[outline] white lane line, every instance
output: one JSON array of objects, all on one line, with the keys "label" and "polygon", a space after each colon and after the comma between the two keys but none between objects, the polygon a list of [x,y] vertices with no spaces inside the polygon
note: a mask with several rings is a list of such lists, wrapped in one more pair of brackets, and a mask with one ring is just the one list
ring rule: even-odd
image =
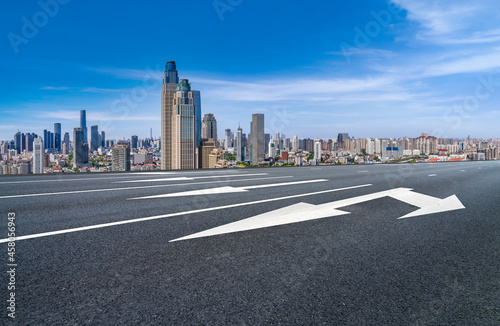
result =
[{"label": "white lane line", "polygon": [[155,216],[146,217],[114,222],[81,227],[55,231],[48,232],[10,238],[0,239],[0,243],[4,243],[12,241],[17,241],[63,234],[88,230],[120,225],[128,224],[147,221],[165,218],[212,211],[220,210],[224,209],[251,205],[283,200],[303,197],[321,194],[354,189],[372,186],[372,184],[365,184],[363,185],[353,186],[322,191],[304,194],[294,195],[256,201],[228,205],[195,210],[187,211]]},{"label": "white lane line", "polygon": [[220,176],[222,175],[213,176],[191,177],[178,177],[172,178],[150,179],[133,180],[125,181],[120,181],[114,183],[131,183],[152,182],[162,182],[175,181],[186,180],[207,179],[233,177],[258,176],[267,175],[269,174],[267,173],[258,173],[254,174],[231,174]]},{"label": "white lane line", "polygon": [[270,184],[266,184],[250,186],[234,187],[229,186],[223,187],[205,189],[189,191],[172,193],[157,195],[141,197],[134,198],[130,198],[127,200],[151,199],[163,198],[172,197],[191,196],[202,195],[208,195],[228,193],[248,192],[249,189],[255,189],[275,187],[293,185],[321,182],[329,181],[326,179],[317,179],[315,180],[311,180],[288,182],[284,183]]},{"label": "white lane line", "polygon": [[357,171],[360,173],[365,173],[370,171],[364,170],[362,171]]},{"label": "white lane line", "polygon": [[42,193],[28,194],[18,195],[0,196],[0,199],[13,198],[29,197],[42,196],[63,195],[70,194],[87,193],[96,192],[117,191],[137,189],[145,189],[152,188],[167,187],[193,185],[205,184],[209,183],[211,184],[215,183],[234,182],[250,181],[261,180],[278,179],[285,178],[290,178],[293,176],[283,176],[279,177],[253,178],[247,179],[229,180],[201,182],[173,184],[161,185],[145,186],[125,187],[120,188],[100,189],[83,190],[75,191],[60,192],[50,193]]},{"label": "white lane line", "polygon": [[[101,178],[97,176],[96,177],[86,177],[70,179],[60,179],[42,180],[20,181],[14,181],[0,182],[0,185],[7,184],[17,184],[30,183],[51,182],[56,182],[77,181],[97,181],[111,179],[122,179],[129,178],[127,179],[133,178],[133,176],[121,177],[107,177]],[[95,174],[92,174],[92,176],[95,176]]]},{"label": "white lane line", "polygon": [[427,176],[432,177],[437,176],[437,174],[436,174],[431,174]]},{"label": "white lane line", "polygon": [[[82,175],[81,178],[77,178],[67,179],[63,178],[55,174],[54,177],[59,177],[60,179],[39,180],[19,181],[0,181],[0,186],[6,184],[20,184],[29,183],[58,182],[81,181],[97,181],[113,179],[131,179],[135,177],[146,175],[152,176],[161,175],[188,175],[205,173],[207,172],[155,172],[147,173],[135,172],[131,173],[124,177],[122,173],[114,177],[102,177],[99,175],[108,174],[104,172],[99,173],[91,173]],[[246,171],[238,175],[247,175]],[[212,171],[210,172],[216,172]],[[222,171],[227,172],[228,171]]]},{"label": "white lane line", "polygon": [[467,170],[460,170],[460,172],[465,172]]}]

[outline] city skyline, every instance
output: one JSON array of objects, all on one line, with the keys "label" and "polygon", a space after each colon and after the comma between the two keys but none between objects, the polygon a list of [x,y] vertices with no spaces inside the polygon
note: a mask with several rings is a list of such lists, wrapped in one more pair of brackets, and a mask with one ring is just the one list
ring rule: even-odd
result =
[{"label": "city skyline", "polygon": [[[54,122],[61,123],[64,133],[79,125],[78,110],[87,110],[87,126],[97,125],[111,140],[135,135],[146,139],[152,127],[155,138],[160,136],[160,119],[157,105],[160,100],[165,56],[183,66],[183,78],[189,79],[204,94],[203,109],[217,116],[220,135],[224,129],[236,130],[238,125],[247,126],[249,113],[259,112],[266,115],[266,133],[296,134],[302,138],[334,138],[338,132],[348,132],[357,138],[417,137],[423,130],[444,138],[498,138],[495,117],[500,116],[498,43],[500,34],[493,25],[499,12],[492,1],[485,1],[473,6],[464,1],[433,3],[426,1],[395,0],[385,1],[322,4],[322,11],[303,6],[298,2],[244,2],[225,11],[215,8],[211,2],[192,7],[194,20],[186,27],[186,33],[198,33],[197,42],[174,46],[184,36],[173,34],[171,42],[152,42],[161,30],[159,20],[148,18],[147,24],[123,31],[119,28],[126,23],[120,16],[145,10],[152,16],[161,15],[163,3],[157,2],[145,6],[121,5],[120,14],[112,15],[117,27],[92,34],[100,50],[97,55],[81,56],[81,40],[88,40],[77,27],[79,19],[96,8],[72,2],[59,6],[57,14],[24,43],[14,43],[12,35],[23,37],[23,16],[28,20],[43,9],[35,3],[29,5],[9,4],[4,43],[7,64],[3,67],[10,79],[3,82],[4,100],[0,106],[0,139],[9,140],[16,131],[40,133]],[[117,56],[130,37],[145,36],[130,54]],[[99,28],[114,4],[105,4],[97,15],[95,28]],[[266,28],[254,28],[253,19],[260,16],[269,22]],[[299,14],[308,17],[309,10],[315,13],[298,26],[294,17]],[[182,13],[188,4],[172,3],[169,8]],[[182,25],[184,17],[172,17],[174,25]],[[207,47],[207,54],[202,56],[194,48]],[[274,37],[269,35],[268,28],[276,30]]]}]

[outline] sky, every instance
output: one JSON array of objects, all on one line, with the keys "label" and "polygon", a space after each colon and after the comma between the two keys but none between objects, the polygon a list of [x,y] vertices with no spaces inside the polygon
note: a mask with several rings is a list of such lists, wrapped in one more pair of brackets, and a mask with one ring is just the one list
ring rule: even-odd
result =
[{"label": "sky", "polygon": [[239,124],[248,133],[252,113],[265,113],[266,132],[306,138],[336,138],[338,133],[347,132],[356,138],[417,137],[424,131],[437,137],[456,138],[500,138],[500,8],[495,1],[372,0],[329,1],[263,0],[106,1],[42,0],[38,1],[8,1],[0,14],[0,68],[3,76],[0,80],[0,140],[10,140],[17,131],[42,135],[44,129],[53,130],[54,122],[62,123],[62,132],[70,132],[79,125],[79,110],[87,109],[87,126],[98,125],[108,139],[129,139],[131,135],[149,137],[151,127],[155,138],[160,136],[160,102],[162,77],[166,61],[176,61],[180,77],[189,80],[193,89],[201,90],[202,114],[213,113],[217,119],[219,139],[223,137],[224,129],[237,129]]}]

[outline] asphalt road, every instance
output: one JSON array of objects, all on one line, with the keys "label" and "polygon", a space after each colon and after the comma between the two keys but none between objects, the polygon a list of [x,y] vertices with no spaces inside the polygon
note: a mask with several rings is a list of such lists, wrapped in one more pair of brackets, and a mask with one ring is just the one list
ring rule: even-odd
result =
[{"label": "asphalt road", "polygon": [[[174,172],[169,174],[156,173],[14,176],[0,177],[0,246],[2,310],[0,324],[37,325],[275,325],[500,325],[500,161],[483,162],[247,169]],[[403,218],[420,208],[391,196],[370,197],[391,190],[410,195],[428,203],[455,195],[464,208]],[[15,320],[9,317],[8,231],[8,213],[15,213]],[[241,221],[261,214],[265,217],[243,221],[250,230],[197,237],[193,235],[229,224],[239,228]],[[263,227],[263,221],[279,221],[282,225]],[[199,190],[173,197],[157,196]],[[288,223],[294,219],[308,219],[317,215],[321,218]]]}]

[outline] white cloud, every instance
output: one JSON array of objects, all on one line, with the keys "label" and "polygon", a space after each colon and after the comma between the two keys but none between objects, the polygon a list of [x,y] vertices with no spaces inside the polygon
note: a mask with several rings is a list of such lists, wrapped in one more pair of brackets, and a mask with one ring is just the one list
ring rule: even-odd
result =
[{"label": "white cloud", "polygon": [[438,44],[470,44],[491,43],[500,41],[500,31],[497,22],[499,17],[498,2],[490,0],[480,0],[472,2],[467,0],[444,1],[424,0],[390,0],[394,3],[407,11],[407,18],[411,21],[418,22],[421,26],[421,30],[415,35],[418,39],[432,42]]},{"label": "white cloud", "polygon": [[375,57],[390,58],[396,56],[396,52],[381,49],[369,48],[363,48],[355,47],[353,48],[349,48],[344,51],[331,51],[327,52],[327,54],[336,56],[357,55],[362,55],[366,56]]},{"label": "white cloud", "polygon": [[447,34],[468,28],[468,21],[478,10],[480,5],[477,1],[473,7],[468,1],[450,1],[447,3],[444,1],[420,0],[392,0],[392,2],[404,9],[408,12],[408,19],[418,21],[424,28],[426,33],[434,35]]},{"label": "white cloud", "polygon": [[[112,112],[102,112],[88,111],[87,114],[87,119],[90,121],[157,121],[159,120],[158,116],[134,116],[126,114],[117,115]],[[38,111],[34,114],[39,118],[50,119],[66,120],[75,121],[79,121],[80,117],[79,111],[63,110],[59,110],[57,111]]]},{"label": "white cloud", "polygon": [[437,63],[427,67],[421,77],[443,76],[466,73],[478,73],[494,71],[500,68],[500,48],[496,48],[493,52],[461,58],[451,61]]},{"label": "white cloud", "polygon": [[99,93],[118,93],[127,91],[127,89],[113,89],[109,88],[87,87],[80,87],[60,86],[47,86],[39,88],[42,90],[66,91],[76,91],[80,92]]}]

